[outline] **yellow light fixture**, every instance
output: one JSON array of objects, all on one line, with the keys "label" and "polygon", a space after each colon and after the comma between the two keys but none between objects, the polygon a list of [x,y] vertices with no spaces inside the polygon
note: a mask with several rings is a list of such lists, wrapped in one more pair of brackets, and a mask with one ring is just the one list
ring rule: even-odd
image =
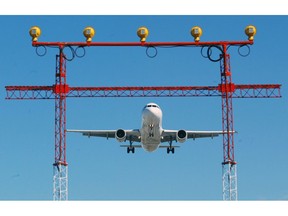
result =
[{"label": "yellow light fixture", "polygon": [[148,37],[149,33],[148,29],[145,27],[140,27],[139,29],[138,27],[137,34],[139,37],[141,42],[145,42],[147,37]]},{"label": "yellow light fixture", "polygon": [[201,41],[200,40],[200,36],[201,37],[203,31],[202,30],[199,26],[194,26],[191,30],[190,32],[193,37],[194,37],[194,41],[197,42]]},{"label": "yellow light fixture", "polygon": [[250,41],[253,41],[254,39],[254,37],[256,33],[256,27],[252,25],[248,25],[245,29],[245,33],[248,37],[249,42]]},{"label": "yellow light fixture", "polygon": [[38,38],[41,34],[41,30],[38,26],[34,26],[30,28],[29,33],[32,38],[32,40],[33,42],[37,42]]},{"label": "yellow light fixture", "polygon": [[86,27],[83,31],[83,34],[86,38],[86,42],[91,42],[93,37],[94,37],[95,33],[95,32],[94,28],[93,28],[89,26],[90,27]]}]

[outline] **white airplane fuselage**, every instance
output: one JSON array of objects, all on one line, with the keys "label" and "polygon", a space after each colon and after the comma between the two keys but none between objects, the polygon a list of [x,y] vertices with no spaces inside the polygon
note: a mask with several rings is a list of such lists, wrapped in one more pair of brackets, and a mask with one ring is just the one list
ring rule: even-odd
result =
[{"label": "white airplane fuselage", "polygon": [[153,103],[149,103],[143,108],[142,115],[142,123],[140,131],[141,135],[141,140],[142,148],[148,152],[152,152],[156,150],[159,146],[161,142],[161,138],[163,130],[162,125],[162,111],[158,105]]}]

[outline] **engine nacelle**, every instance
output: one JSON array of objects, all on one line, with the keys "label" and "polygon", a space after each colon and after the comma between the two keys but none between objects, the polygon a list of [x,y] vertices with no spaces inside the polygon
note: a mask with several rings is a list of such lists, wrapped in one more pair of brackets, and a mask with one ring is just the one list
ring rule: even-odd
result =
[{"label": "engine nacelle", "polygon": [[177,142],[182,143],[186,141],[187,139],[187,132],[184,130],[179,130],[176,135]]},{"label": "engine nacelle", "polygon": [[126,132],[122,129],[118,129],[115,134],[116,139],[120,142],[122,142],[126,140]]}]

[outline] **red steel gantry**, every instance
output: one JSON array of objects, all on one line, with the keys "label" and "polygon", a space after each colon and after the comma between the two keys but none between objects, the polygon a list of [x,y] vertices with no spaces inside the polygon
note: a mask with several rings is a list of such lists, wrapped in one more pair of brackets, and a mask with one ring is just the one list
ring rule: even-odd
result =
[{"label": "red steel gantry", "polygon": [[[200,42],[200,37],[202,33],[202,29],[198,26],[191,28],[191,33],[194,38],[194,42],[145,42],[148,35],[148,29],[144,27],[139,28],[137,33],[140,38],[141,42],[91,42],[94,35],[94,29],[90,27],[85,28],[83,33],[86,38],[86,42],[37,42],[42,31],[37,27],[30,28],[30,34],[32,38],[32,46],[37,47],[44,47],[46,52],[46,47],[55,46],[59,48],[59,54],[56,55],[56,76],[55,84],[51,86],[6,86],[6,90],[7,94],[6,99],[16,99],[20,100],[29,99],[55,99],[55,155],[53,185],[53,200],[68,200],[68,164],[66,160],[66,97],[72,97],[76,98],[81,97],[188,97],[211,96],[220,96],[222,99],[222,130],[228,132],[223,135],[223,159],[222,166],[223,200],[237,200],[238,193],[237,186],[237,180],[236,163],[234,155],[234,137],[233,116],[232,98],[277,98],[281,97],[280,92],[281,85],[277,84],[273,85],[237,85],[232,82],[232,75],[230,65],[230,56],[227,51],[229,46],[236,46],[241,47],[253,44],[256,31],[255,26],[247,26],[245,32],[248,37],[247,41]],[[156,47],[165,46],[186,46],[207,48],[207,57],[214,62],[220,61],[220,67],[221,83],[217,86],[186,86],[142,87],[70,87],[66,82],[66,57],[63,51],[65,47],[69,47],[74,52],[79,48],[83,49],[88,46],[136,46],[156,49]],[[213,48],[218,49],[221,53],[218,59],[212,59],[210,55]],[[72,54],[77,56],[76,52]]]}]

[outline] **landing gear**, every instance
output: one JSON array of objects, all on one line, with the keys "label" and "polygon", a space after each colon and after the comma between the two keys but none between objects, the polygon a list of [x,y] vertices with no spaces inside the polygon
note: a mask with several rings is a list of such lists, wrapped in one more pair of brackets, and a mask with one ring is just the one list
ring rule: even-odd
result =
[{"label": "landing gear", "polygon": [[149,137],[154,137],[154,129],[153,131],[154,125],[152,124],[149,125],[149,131],[150,129],[149,133]]},{"label": "landing gear", "polygon": [[127,147],[127,152],[129,155],[130,151],[134,154],[135,152],[135,147],[132,146],[133,143],[130,139],[130,146]]},{"label": "landing gear", "polygon": [[167,149],[167,153],[168,155],[171,151],[173,155],[175,152],[175,148],[173,147],[168,147]]},{"label": "landing gear", "polygon": [[129,155],[130,151],[134,154],[135,152],[135,147],[127,147],[127,152]]},{"label": "landing gear", "polygon": [[169,141],[169,147],[167,147],[167,153],[168,155],[171,151],[173,155],[175,153],[175,149],[172,145],[172,141],[173,140]]}]

